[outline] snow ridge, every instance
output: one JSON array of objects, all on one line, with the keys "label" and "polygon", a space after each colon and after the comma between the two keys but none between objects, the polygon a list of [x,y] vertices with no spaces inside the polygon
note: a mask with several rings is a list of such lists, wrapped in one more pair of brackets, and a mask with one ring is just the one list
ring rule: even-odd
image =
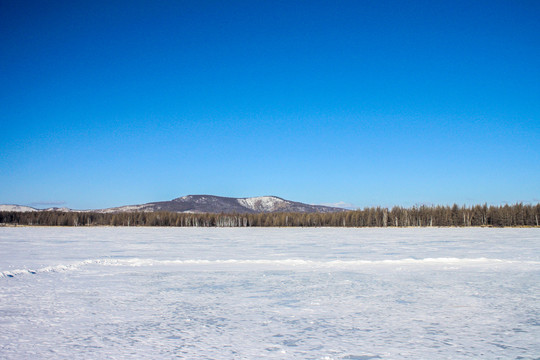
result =
[{"label": "snow ridge", "polygon": [[33,275],[41,273],[62,272],[78,270],[80,267],[90,265],[136,267],[169,266],[219,266],[231,267],[240,266],[252,270],[257,267],[284,268],[302,268],[314,270],[318,269],[331,270],[352,270],[375,266],[388,266],[398,268],[405,266],[442,266],[445,270],[449,265],[451,270],[457,267],[479,265],[484,266],[511,265],[540,266],[540,261],[522,261],[480,257],[481,258],[433,258],[415,259],[411,258],[376,260],[339,260],[323,261],[292,258],[286,259],[235,259],[217,260],[197,259],[175,260],[161,260],[140,258],[120,259],[90,259],[68,264],[62,264],[36,269],[17,269],[0,272],[0,278],[10,278],[20,275]]}]

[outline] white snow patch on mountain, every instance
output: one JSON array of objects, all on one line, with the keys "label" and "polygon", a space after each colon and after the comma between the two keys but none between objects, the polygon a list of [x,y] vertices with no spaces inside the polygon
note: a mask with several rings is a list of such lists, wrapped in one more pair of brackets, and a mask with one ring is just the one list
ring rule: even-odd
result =
[{"label": "white snow patch on mountain", "polygon": [[43,210],[45,211],[51,211],[68,212],[75,212],[78,210],[73,210],[69,208],[65,207],[60,208],[56,207],[53,207],[49,208]]},{"label": "white snow patch on mountain", "polygon": [[260,197],[256,197],[237,199],[238,202],[243,206],[252,210],[257,211],[270,212],[275,211],[286,206],[289,202],[286,201],[277,197],[271,196],[264,196]]},{"label": "white snow patch on mountain", "polygon": [[130,205],[114,208],[110,208],[101,210],[97,210],[97,212],[108,213],[121,212],[125,212],[144,211],[145,208],[150,207],[146,204],[142,204],[144,205]]}]

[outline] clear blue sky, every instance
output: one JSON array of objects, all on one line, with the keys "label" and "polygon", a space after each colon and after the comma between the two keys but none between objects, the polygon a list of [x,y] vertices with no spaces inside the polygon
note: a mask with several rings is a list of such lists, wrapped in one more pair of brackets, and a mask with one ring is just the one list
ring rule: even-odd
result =
[{"label": "clear blue sky", "polygon": [[540,2],[536,1],[145,1],[44,1],[0,0],[0,203],[31,205],[36,207],[65,206],[78,209],[107,207],[165,200],[189,194],[209,194],[238,197],[273,195],[308,203],[348,203],[358,207],[377,205],[453,204],[539,202],[540,192]]}]

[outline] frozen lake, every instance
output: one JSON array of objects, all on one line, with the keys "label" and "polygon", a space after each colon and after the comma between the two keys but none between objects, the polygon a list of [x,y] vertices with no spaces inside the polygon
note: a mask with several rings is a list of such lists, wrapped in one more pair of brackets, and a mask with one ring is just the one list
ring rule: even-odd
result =
[{"label": "frozen lake", "polygon": [[79,359],[171,358],[204,359],[479,359],[540,359],[540,229],[457,229],[225,228],[0,228],[0,359],[61,358]]}]

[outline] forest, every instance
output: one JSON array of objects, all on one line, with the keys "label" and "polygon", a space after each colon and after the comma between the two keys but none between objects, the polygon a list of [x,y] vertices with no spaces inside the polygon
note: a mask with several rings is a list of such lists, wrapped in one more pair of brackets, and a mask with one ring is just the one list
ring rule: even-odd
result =
[{"label": "forest", "polygon": [[528,205],[518,203],[513,205],[495,206],[482,205],[468,206],[415,206],[408,208],[396,206],[391,208],[373,207],[349,211],[329,213],[264,213],[252,214],[148,212],[136,212],[114,213],[45,211],[27,212],[0,212],[0,225],[7,226],[160,226],[193,227],[434,227],[459,227],[476,226],[499,227],[539,226],[540,214],[540,204]]}]

